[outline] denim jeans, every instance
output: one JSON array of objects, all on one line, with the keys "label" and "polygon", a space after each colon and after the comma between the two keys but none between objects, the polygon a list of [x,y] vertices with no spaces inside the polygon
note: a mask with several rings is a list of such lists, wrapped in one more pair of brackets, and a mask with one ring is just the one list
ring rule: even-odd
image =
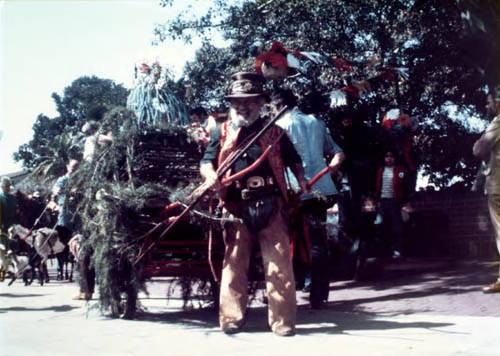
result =
[{"label": "denim jeans", "polygon": [[313,199],[305,200],[301,209],[303,215],[306,221],[311,251],[311,260],[310,273],[311,277],[310,296],[311,304],[322,302],[328,300],[330,276],[330,267],[329,248],[327,240],[326,221],[327,210],[335,201],[334,197],[330,196],[327,201],[319,199]]},{"label": "denim jeans", "polygon": [[403,224],[401,214],[401,204],[397,202],[393,199],[381,199],[380,204],[379,212],[382,218],[382,231],[384,235],[384,240],[387,244],[393,251],[397,249],[400,253],[402,246]]}]

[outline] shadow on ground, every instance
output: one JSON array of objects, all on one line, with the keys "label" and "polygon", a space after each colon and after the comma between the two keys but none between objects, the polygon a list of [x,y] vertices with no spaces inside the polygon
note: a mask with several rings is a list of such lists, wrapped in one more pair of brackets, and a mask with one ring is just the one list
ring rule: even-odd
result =
[{"label": "shadow on ground", "polygon": [[74,309],[78,309],[78,307],[67,305],[61,305],[59,306],[53,306],[41,308],[34,308],[20,307],[16,306],[7,308],[0,308],[0,313],[4,313],[10,311],[32,312],[39,311],[47,311],[62,312],[66,312],[70,311]]},{"label": "shadow on ground", "polygon": [[394,287],[406,285],[419,285],[429,281],[438,279],[443,286],[463,287],[465,289],[481,287],[492,282],[496,279],[498,271],[497,263],[476,261],[470,261],[462,262],[461,261],[433,261],[429,262],[411,261],[407,262],[405,261],[389,263],[382,267],[376,264],[369,266],[373,272],[358,281],[350,281],[349,286],[359,286],[363,285],[370,286],[375,289],[384,289],[389,286]]},{"label": "shadow on ground", "polygon": [[0,293],[0,297],[18,298],[34,297],[38,297],[46,295],[44,294],[20,294],[4,293]]},{"label": "shadow on ground", "polygon": [[[335,297],[341,293],[351,298],[336,298],[328,304],[328,309],[312,310],[306,305],[299,305],[297,315],[297,334],[325,333],[338,334],[356,330],[380,330],[410,328],[430,329],[448,326],[453,324],[420,321],[410,322],[383,320],[382,316],[408,315],[408,314],[432,312],[437,310],[433,304],[435,298],[442,297],[445,303],[470,303],[469,298],[473,295],[478,301],[498,305],[498,295],[485,297],[481,292],[481,287],[496,277],[497,264],[480,262],[450,262],[415,266],[406,262],[406,266],[393,266],[378,278],[364,281],[346,281],[333,283],[331,289]],[[218,331],[218,316],[216,310],[212,308],[196,308],[178,311],[158,312],[141,311],[137,313],[136,320],[172,324],[181,324],[185,327],[202,328],[209,332]],[[267,321],[267,306],[248,309],[244,331],[251,332],[269,332]],[[380,310],[365,310],[364,306],[369,303],[383,305]],[[418,304],[417,299],[427,303]],[[398,307],[389,308],[398,303]]]},{"label": "shadow on ground", "polygon": [[500,312],[497,307],[500,295],[486,295],[482,293],[482,287],[495,280],[498,269],[498,263],[470,261],[442,261],[422,263],[422,261],[411,261],[388,265],[378,277],[359,281],[339,281],[332,284],[330,289],[334,297],[334,302],[330,302],[330,307],[338,311],[359,312],[367,308],[373,311],[377,309],[385,313],[406,314],[425,312],[430,312],[460,315],[500,316]]},{"label": "shadow on ground", "polygon": [[[449,326],[454,324],[448,323],[426,322],[425,321],[415,322],[401,322],[385,320],[381,320],[380,317],[373,313],[361,313],[341,312],[331,309],[317,311],[313,311],[307,307],[299,307],[297,314],[297,334],[312,334],[316,333],[339,334],[346,333],[350,331],[371,330],[380,330],[410,328],[431,329]],[[146,321],[163,323],[168,324],[181,324],[185,327],[189,327],[197,329],[205,329],[209,332],[219,332],[217,312],[213,309],[194,309],[196,310],[162,313],[154,313],[142,312],[135,318],[139,321]],[[267,307],[260,307],[258,308],[249,308],[245,324],[243,328],[243,332],[269,332],[270,330],[267,324]]]}]

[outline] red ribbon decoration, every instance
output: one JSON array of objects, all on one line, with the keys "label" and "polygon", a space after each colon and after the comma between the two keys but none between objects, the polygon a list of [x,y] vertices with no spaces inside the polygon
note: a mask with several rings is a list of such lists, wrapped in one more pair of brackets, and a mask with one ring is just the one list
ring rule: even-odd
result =
[{"label": "red ribbon decoration", "polygon": [[316,175],[310,180],[308,181],[306,185],[309,189],[324,175],[328,172],[329,172],[330,168],[327,166]]}]

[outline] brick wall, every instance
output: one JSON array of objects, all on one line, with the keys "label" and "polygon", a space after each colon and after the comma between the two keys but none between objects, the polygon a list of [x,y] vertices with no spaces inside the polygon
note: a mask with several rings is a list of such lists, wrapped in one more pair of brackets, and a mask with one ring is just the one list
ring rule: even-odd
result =
[{"label": "brick wall", "polygon": [[449,193],[433,192],[431,193],[419,193],[412,202],[414,210],[407,225],[407,230],[405,248],[407,255],[418,257],[441,257],[486,259],[490,260],[497,259],[498,255],[495,243],[494,234],[490,221],[487,205],[487,197],[476,193]]}]

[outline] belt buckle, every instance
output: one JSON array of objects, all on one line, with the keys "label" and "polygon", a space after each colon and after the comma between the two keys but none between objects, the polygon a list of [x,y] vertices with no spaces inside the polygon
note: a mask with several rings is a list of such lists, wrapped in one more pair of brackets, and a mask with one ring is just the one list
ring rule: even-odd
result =
[{"label": "belt buckle", "polygon": [[252,176],[247,179],[247,188],[252,189],[259,188],[265,186],[265,181],[263,177],[257,176]]}]

